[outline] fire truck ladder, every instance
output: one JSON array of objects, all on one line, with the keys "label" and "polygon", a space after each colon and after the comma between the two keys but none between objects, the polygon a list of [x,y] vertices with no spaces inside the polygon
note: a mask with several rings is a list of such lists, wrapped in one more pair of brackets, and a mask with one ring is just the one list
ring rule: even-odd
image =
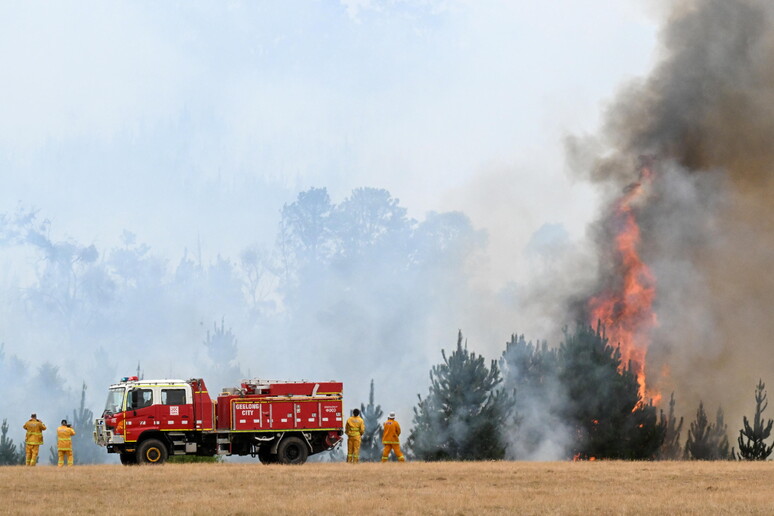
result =
[{"label": "fire truck ladder", "polygon": [[230,439],[229,434],[218,434],[216,439],[217,445],[217,455],[230,455],[231,451],[231,443]]}]

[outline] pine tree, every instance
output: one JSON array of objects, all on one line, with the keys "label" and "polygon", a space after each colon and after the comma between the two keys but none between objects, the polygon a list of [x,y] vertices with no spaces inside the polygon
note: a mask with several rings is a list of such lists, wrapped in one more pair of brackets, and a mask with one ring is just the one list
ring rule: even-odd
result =
[{"label": "pine tree", "polygon": [[368,405],[361,404],[361,413],[364,420],[366,431],[362,438],[360,454],[361,461],[376,461],[380,460],[382,453],[381,439],[382,433],[382,422],[383,413],[381,406],[374,404],[374,382],[372,378],[370,386],[369,401]]},{"label": "pine tree", "polygon": [[9,428],[6,419],[5,418],[0,426],[0,465],[15,465],[22,464],[24,459],[22,451],[18,450],[12,439],[8,438],[7,433]]},{"label": "pine tree", "polygon": [[717,448],[717,460],[733,460],[733,454],[729,442],[727,434],[727,426],[724,421],[724,414],[722,408],[719,406],[716,416],[716,422],[713,429],[714,433],[713,438]]},{"label": "pine tree", "polygon": [[235,379],[242,376],[241,372],[238,366],[238,342],[236,337],[231,328],[225,329],[225,318],[222,318],[220,327],[217,323],[213,323],[213,332],[207,331],[206,337],[203,343],[207,353],[214,365],[210,375],[211,385],[216,384],[227,385]]},{"label": "pine tree", "polygon": [[499,370],[494,360],[487,369],[484,358],[468,351],[467,346],[463,347],[462,334],[460,330],[456,349],[448,358],[442,350],[443,363],[433,366],[430,375],[431,386],[428,396],[423,400],[420,395],[418,404],[414,409],[414,426],[407,441],[414,455],[423,460],[470,460],[503,459],[505,449],[500,431],[508,415],[505,394],[497,388],[501,381]]},{"label": "pine tree", "polygon": [[762,415],[768,404],[766,400],[767,394],[765,390],[765,385],[760,379],[755,391],[756,409],[752,428],[746,416],[742,419],[744,427],[740,432],[738,439],[739,449],[738,458],[741,460],[765,460],[772,452],[774,445],[767,445],[764,441],[770,437],[774,420],[769,419],[765,424]]},{"label": "pine tree", "polygon": [[710,426],[702,402],[700,402],[697,412],[696,419],[690,425],[685,450],[686,457],[699,460],[710,460],[712,456],[710,442]]},{"label": "pine tree", "polygon": [[710,423],[707,416],[702,402],[700,402],[695,421],[691,423],[685,447],[685,455],[687,459],[702,460],[728,460],[731,456],[727,434],[727,426],[724,422],[722,407],[718,409],[715,424]]},{"label": "pine tree", "polygon": [[503,377],[503,390],[512,397],[511,419],[506,427],[507,457],[518,460],[557,460],[563,458],[562,451],[566,444],[567,432],[561,417],[561,409],[565,401],[564,391],[558,380],[558,355],[556,349],[549,349],[546,341],[536,344],[526,341],[524,336],[512,335],[499,362]]},{"label": "pine tree", "polygon": [[578,325],[576,332],[571,334],[565,330],[565,339],[559,350],[559,378],[565,389],[567,398],[565,417],[576,439],[571,451],[573,456],[581,458],[652,459],[664,440],[665,429],[657,420],[655,407],[642,401],[636,376],[631,371],[631,365],[621,368],[621,350],[610,346],[600,323],[596,331],[585,325]]},{"label": "pine tree", "polygon": [[668,416],[665,417],[663,410],[660,413],[661,424],[665,429],[665,434],[664,441],[658,452],[658,458],[661,460],[678,460],[683,457],[683,450],[679,442],[684,420],[682,416],[677,424],[675,413],[675,403],[674,392],[670,397]]},{"label": "pine tree", "polygon": [[87,387],[84,381],[82,386],[82,390],[79,408],[73,410],[73,417],[70,423],[76,432],[72,439],[74,464],[94,464],[104,462],[104,454],[101,448],[94,443],[92,434],[94,430],[94,416],[92,411],[85,407],[85,396]]}]

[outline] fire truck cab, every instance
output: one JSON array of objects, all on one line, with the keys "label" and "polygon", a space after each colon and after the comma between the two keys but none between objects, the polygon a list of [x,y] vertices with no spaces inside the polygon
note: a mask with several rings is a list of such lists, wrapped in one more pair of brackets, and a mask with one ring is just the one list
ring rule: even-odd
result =
[{"label": "fire truck cab", "polygon": [[239,388],[227,388],[213,402],[202,379],[183,379],[140,380],[136,377],[125,377],[118,383],[110,386],[104,413],[95,422],[94,441],[112,453],[119,453],[122,464],[162,464],[171,455],[245,455],[258,456],[263,463],[301,464],[309,455],[330,449],[341,441],[343,420],[342,415],[342,384],[338,382],[280,382],[245,379]]}]

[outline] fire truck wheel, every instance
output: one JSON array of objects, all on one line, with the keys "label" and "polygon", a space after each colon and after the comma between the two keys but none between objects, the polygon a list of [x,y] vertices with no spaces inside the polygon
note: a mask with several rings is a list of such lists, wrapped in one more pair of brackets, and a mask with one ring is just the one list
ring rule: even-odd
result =
[{"label": "fire truck wheel", "polygon": [[308,456],[308,450],[304,441],[297,437],[291,436],[283,439],[278,446],[277,455],[279,462],[283,464],[303,464],[306,460]]},{"label": "fire truck wheel", "polygon": [[133,465],[137,464],[137,457],[135,453],[128,452],[120,453],[120,460],[123,465]]},{"label": "fire truck wheel", "polygon": [[166,446],[160,441],[156,439],[149,439],[142,442],[137,450],[137,459],[140,464],[162,464],[166,461],[168,454]]}]

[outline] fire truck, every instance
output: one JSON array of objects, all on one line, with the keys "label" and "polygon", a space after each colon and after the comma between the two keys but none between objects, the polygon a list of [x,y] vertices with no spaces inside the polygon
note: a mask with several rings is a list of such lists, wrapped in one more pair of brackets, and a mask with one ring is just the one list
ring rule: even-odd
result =
[{"label": "fire truck", "polygon": [[262,463],[303,464],[310,455],[331,449],[341,441],[343,432],[342,382],[292,382],[244,380],[239,388],[225,388],[215,400],[211,398],[203,379],[181,380],[177,379],[141,380],[133,376],[122,378],[120,382],[110,386],[106,406],[101,418],[95,420],[94,440],[99,445],[106,447],[108,453],[118,453],[122,464],[162,464],[171,456],[187,455],[206,456],[224,455],[257,456]]}]

